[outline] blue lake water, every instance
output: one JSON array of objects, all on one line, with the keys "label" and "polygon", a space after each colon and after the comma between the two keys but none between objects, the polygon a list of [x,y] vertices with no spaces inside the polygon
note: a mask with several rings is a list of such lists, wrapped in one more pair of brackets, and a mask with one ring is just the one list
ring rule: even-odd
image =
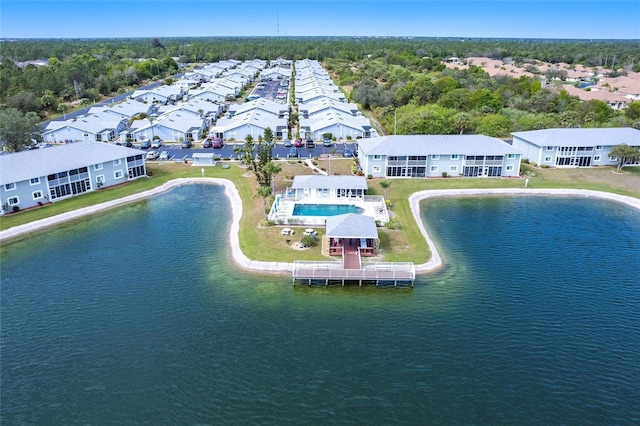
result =
[{"label": "blue lake water", "polygon": [[292,216],[331,216],[351,213],[362,214],[365,210],[354,205],[343,205],[335,204],[337,205],[325,204],[295,204]]},{"label": "blue lake water", "polygon": [[230,210],[221,188],[203,185],[184,186],[137,204],[45,232],[2,248],[0,316],[0,424],[534,424],[637,424],[640,420],[640,214],[628,208],[599,200],[522,197],[440,199],[423,204],[427,223],[448,265],[439,273],[420,278],[413,289],[292,287],[290,278],[248,274],[231,266],[226,246]]}]

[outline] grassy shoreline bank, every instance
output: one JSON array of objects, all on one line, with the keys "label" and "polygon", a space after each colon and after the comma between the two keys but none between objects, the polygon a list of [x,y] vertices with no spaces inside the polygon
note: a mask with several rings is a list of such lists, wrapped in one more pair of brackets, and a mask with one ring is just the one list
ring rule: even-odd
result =
[{"label": "grassy shoreline bank", "polygon": [[[400,230],[379,229],[379,233],[385,261],[410,261],[418,264],[427,262],[431,256],[428,245],[422,236],[418,225],[413,218],[409,198],[415,192],[432,189],[492,188],[524,188],[525,179],[511,179],[446,178],[442,179],[399,179],[387,180],[392,183],[386,190],[387,197],[392,203],[391,209],[401,226]],[[287,262],[295,260],[318,260],[322,258],[320,245],[308,250],[300,251],[291,249],[290,244],[298,235],[288,243],[286,238],[280,234],[280,227],[259,228],[258,224],[262,218],[263,200],[255,195],[256,185],[254,177],[237,163],[226,169],[218,167],[205,169],[205,177],[227,178],[234,183],[242,199],[243,209],[239,232],[240,248],[246,256],[253,260]],[[160,186],[170,180],[178,178],[201,177],[201,169],[182,164],[162,163],[148,166],[152,176],[119,186],[98,191],[54,203],[38,208],[0,217],[0,231],[9,228],[66,212],[135,194]],[[529,179],[528,188],[555,188],[588,189],[625,195],[640,199],[640,167],[627,168],[622,176],[614,174],[611,168],[577,169],[535,169],[523,164],[523,169],[537,174]],[[283,165],[283,171],[276,182],[276,191],[284,190],[293,175],[311,173],[302,163],[288,162]],[[347,174],[350,161],[332,159],[332,166],[335,174]],[[380,185],[381,179],[368,180],[370,194],[384,194],[385,190]],[[324,232],[324,228],[316,228],[321,236]]]}]

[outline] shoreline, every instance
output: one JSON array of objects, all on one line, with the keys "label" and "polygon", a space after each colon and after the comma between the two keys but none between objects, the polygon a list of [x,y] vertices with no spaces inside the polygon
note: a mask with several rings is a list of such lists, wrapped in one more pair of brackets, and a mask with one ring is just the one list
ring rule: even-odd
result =
[{"label": "shoreline", "polygon": [[[81,217],[88,216],[165,192],[176,187],[191,184],[213,184],[223,186],[225,194],[229,200],[232,214],[231,223],[228,239],[231,250],[232,260],[241,267],[254,272],[283,274],[292,272],[293,264],[286,262],[270,262],[249,259],[240,248],[239,235],[240,221],[243,211],[242,201],[233,181],[221,178],[179,178],[170,181],[156,188],[129,196],[57,215],[14,227],[0,232],[0,243],[23,236],[51,226],[71,221]],[[420,202],[426,199],[433,198],[457,196],[500,195],[525,195],[591,197],[609,200],[629,206],[640,211],[640,199],[601,191],[574,189],[538,189],[516,188],[485,188],[477,189],[427,190],[416,192],[409,197],[410,207],[414,218],[431,251],[431,259],[426,263],[415,265],[417,275],[434,272],[445,266],[441,256],[420,218]]]}]

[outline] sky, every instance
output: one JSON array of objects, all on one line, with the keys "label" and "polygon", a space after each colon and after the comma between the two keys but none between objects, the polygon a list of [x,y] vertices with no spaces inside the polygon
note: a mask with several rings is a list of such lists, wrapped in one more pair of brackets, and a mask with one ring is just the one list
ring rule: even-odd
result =
[{"label": "sky", "polygon": [[0,0],[0,38],[101,38],[124,37],[259,36],[384,36],[591,39],[640,39],[640,0],[501,0],[497,1],[461,0],[438,1],[434,0],[357,0],[353,1],[323,0],[272,1],[200,0],[82,0],[62,1]]}]

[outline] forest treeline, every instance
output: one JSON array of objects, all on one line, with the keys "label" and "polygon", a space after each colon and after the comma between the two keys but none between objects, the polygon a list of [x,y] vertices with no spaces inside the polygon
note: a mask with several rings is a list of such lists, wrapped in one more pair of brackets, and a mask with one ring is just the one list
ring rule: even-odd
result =
[{"label": "forest treeline", "polygon": [[[44,117],[51,112],[62,112],[73,101],[90,101],[131,88],[150,78],[162,78],[176,71],[180,63],[211,62],[227,59],[317,59],[327,66],[352,100],[373,112],[375,118],[389,131],[395,127],[398,133],[444,133],[477,132],[505,137],[510,131],[544,127],[598,125],[638,125],[637,105],[618,113],[599,101],[580,102],[564,92],[554,93],[532,78],[490,77],[481,69],[473,66],[467,70],[448,70],[441,65],[441,60],[451,56],[465,57],[476,56],[517,61],[538,60],[553,63],[561,62],[602,68],[618,74],[630,70],[640,71],[640,44],[635,40],[569,40],[499,39],[327,37],[291,38],[248,38],[220,38],[5,40],[0,43],[0,107],[35,112]],[[27,66],[20,68],[13,62],[46,59],[49,66]]]}]

